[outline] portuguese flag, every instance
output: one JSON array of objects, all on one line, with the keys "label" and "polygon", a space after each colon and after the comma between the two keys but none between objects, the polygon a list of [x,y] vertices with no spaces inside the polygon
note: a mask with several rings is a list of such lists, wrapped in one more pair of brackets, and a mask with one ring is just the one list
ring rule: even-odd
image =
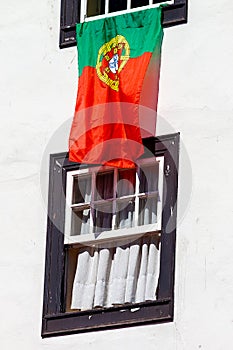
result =
[{"label": "portuguese flag", "polygon": [[[149,120],[155,125],[157,104],[160,64],[161,48],[163,33],[161,22],[161,9],[160,7],[79,24],[76,27],[78,51],[78,60],[79,70],[78,89],[75,113],[71,129],[69,143],[69,157],[71,161],[90,164],[102,164],[125,168],[134,167],[137,160],[143,153],[142,137],[147,137],[147,125]],[[151,121],[151,113],[140,113],[142,106],[148,107],[147,109],[154,112]]]}]

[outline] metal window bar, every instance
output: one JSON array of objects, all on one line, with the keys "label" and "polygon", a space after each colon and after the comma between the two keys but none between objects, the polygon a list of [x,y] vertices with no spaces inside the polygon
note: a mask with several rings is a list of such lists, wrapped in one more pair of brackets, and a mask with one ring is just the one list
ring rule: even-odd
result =
[{"label": "metal window bar", "polygon": [[109,12],[109,0],[105,0],[105,14],[108,14]]},{"label": "metal window bar", "polygon": [[87,0],[83,0],[81,1],[80,16],[80,22],[84,22],[86,18],[87,14]]},{"label": "metal window bar", "polygon": [[127,10],[131,9],[131,0],[127,0]]}]

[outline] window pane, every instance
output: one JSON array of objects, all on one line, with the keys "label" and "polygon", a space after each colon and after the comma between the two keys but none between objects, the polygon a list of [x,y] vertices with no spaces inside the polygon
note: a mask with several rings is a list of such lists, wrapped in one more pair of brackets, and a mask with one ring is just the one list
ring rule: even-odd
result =
[{"label": "window pane", "polygon": [[104,231],[108,231],[112,229],[112,215],[113,217],[112,210],[112,203],[107,203],[109,204],[98,206],[94,211],[94,231],[95,233],[99,233]]},{"label": "window pane", "polygon": [[150,198],[140,199],[139,208],[139,225],[143,225],[152,224],[157,222],[157,197],[154,197]]},{"label": "window pane", "polygon": [[89,0],[87,3],[87,15],[88,17],[93,16],[104,14],[105,5],[105,1],[103,0]]},{"label": "window pane", "polygon": [[75,178],[74,177],[73,196],[72,203],[75,204],[87,202],[90,202],[91,198],[91,176],[80,176]]},{"label": "window pane", "polygon": [[80,235],[87,234],[91,233],[90,224],[90,208],[87,209],[82,210],[76,211],[78,210],[72,212],[71,234],[72,236],[75,235]]},{"label": "window pane", "polygon": [[109,172],[103,173],[99,173],[96,177],[96,200],[104,199],[108,199],[113,197],[113,171]]},{"label": "window pane", "polygon": [[136,171],[137,170],[133,169],[131,170],[123,170],[119,171],[118,175],[117,192],[117,197],[125,196],[127,195],[131,195],[135,193],[136,172]]},{"label": "window pane", "polygon": [[122,228],[129,228],[135,226],[135,201],[133,200],[129,200],[131,201],[126,201],[117,203],[116,223],[116,227],[117,229]]},{"label": "window pane", "polygon": [[158,190],[158,183],[159,167],[159,163],[157,163],[152,166],[149,166],[141,168],[140,173],[140,180],[139,191],[140,193],[156,191]]},{"label": "window pane", "polygon": [[149,4],[149,0],[131,0],[131,7],[133,8],[147,5]]},{"label": "window pane", "polygon": [[119,1],[113,0],[109,0],[109,12],[113,12],[127,9],[127,0],[117,0]]}]

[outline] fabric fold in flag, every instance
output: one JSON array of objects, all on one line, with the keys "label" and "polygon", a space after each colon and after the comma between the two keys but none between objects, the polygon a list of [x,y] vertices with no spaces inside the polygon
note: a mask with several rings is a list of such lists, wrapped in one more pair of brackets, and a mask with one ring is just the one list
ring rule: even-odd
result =
[{"label": "fabric fold in flag", "polygon": [[[145,132],[148,127],[148,120],[155,124],[157,104],[161,49],[163,34],[161,23],[161,7],[78,24],[76,28],[78,51],[79,77],[75,113],[71,129],[69,143],[69,157],[71,161],[90,164],[101,164],[125,168],[134,167],[136,161],[143,153],[142,137],[152,136]],[[147,121],[147,115],[139,116],[141,106],[147,107],[154,112],[154,120],[149,116]]]}]

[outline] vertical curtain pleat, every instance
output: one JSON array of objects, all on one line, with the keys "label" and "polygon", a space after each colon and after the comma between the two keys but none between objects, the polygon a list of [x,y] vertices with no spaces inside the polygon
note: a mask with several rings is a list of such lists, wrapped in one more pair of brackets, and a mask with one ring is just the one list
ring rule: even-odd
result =
[{"label": "vertical curtain pleat", "polygon": [[150,198],[142,199],[142,204],[143,208],[140,215],[141,215],[141,225],[145,225],[157,222],[157,197],[154,197]]},{"label": "vertical curtain pleat", "polygon": [[104,248],[99,250],[99,263],[98,268],[96,285],[94,301],[94,306],[104,306],[105,302],[106,294],[106,290],[108,282],[109,274],[110,274],[112,250]]},{"label": "vertical curtain pleat", "polygon": [[87,251],[83,251],[78,254],[77,267],[73,285],[72,297],[71,308],[74,309],[81,309],[82,307],[82,301],[85,285],[85,283],[87,272],[89,265],[89,252]]},{"label": "vertical curtain pleat", "polygon": [[135,206],[134,201],[129,201],[131,202],[124,202],[119,204],[118,209],[119,210],[117,216],[118,214],[117,220],[118,218],[118,228],[129,228],[134,226],[135,212]]},{"label": "vertical curtain pleat", "polygon": [[86,234],[88,234],[90,229],[90,209],[88,208],[83,210],[83,214],[80,232],[81,235]]},{"label": "vertical curtain pleat", "polygon": [[[140,225],[145,225],[157,222],[157,196],[153,194],[153,197],[142,199],[141,200]],[[158,187],[158,183],[157,178],[159,176],[155,176],[158,172],[158,163],[157,163],[152,167],[145,167],[141,173],[140,174],[140,192],[150,192],[157,191]]]},{"label": "vertical curtain pleat", "polygon": [[105,199],[112,198],[113,194],[113,172],[108,172],[110,173],[105,173],[97,176],[96,179],[96,188],[97,200],[101,199]]},{"label": "vertical curtain pleat", "polygon": [[112,266],[113,271],[112,274],[112,280],[110,281],[109,296],[109,304],[120,304],[124,303],[125,299],[125,295],[126,281],[128,268],[129,252],[129,247],[124,247],[118,246],[115,253],[114,258],[114,263]]},{"label": "vertical curtain pleat", "polygon": [[76,272],[73,285],[72,299],[71,308],[84,310],[96,307],[108,307],[114,305],[127,303],[140,302],[148,300],[155,300],[159,274],[159,261],[158,238],[154,234],[137,240],[135,242],[125,245],[122,241],[116,248],[104,247],[106,248],[87,247],[85,251],[81,251],[78,255]]},{"label": "vertical curtain pleat", "polygon": [[85,182],[85,187],[82,191],[82,195],[83,193],[85,197],[84,196],[84,201],[86,202],[90,202],[91,198],[91,177],[88,177]]},{"label": "vertical curtain pleat", "polygon": [[135,300],[135,294],[137,282],[137,278],[140,265],[139,266],[140,260],[139,261],[140,247],[140,243],[136,243],[130,246],[130,247],[128,267],[126,283],[125,298],[125,302],[127,303],[134,302]]},{"label": "vertical curtain pleat", "polygon": [[156,198],[152,198],[151,201],[151,222],[149,223],[156,223],[157,221],[157,196]]},{"label": "vertical curtain pleat", "polygon": [[85,251],[78,255],[77,269],[74,281],[73,289],[72,304],[71,308],[86,309],[91,309],[93,305],[93,301],[95,293],[96,278],[97,274],[98,262],[98,251],[91,248],[91,250]]},{"label": "vertical curtain pleat", "polygon": [[135,174],[136,176],[135,170],[129,170],[127,171],[120,171],[119,174],[119,178],[117,184],[117,196],[118,198],[122,196],[133,194],[135,193]]},{"label": "vertical curtain pleat", "polygon": [[148,262],[146,279],[145,294],[145,300],[154,300],[155,298],[156,286],[157,288],[159,273],[159,260],[160,256],[159,251],[157,248],[157,239],[155,236],[151,236],[150,239],[149,251],[148,256]]},{"label": "vertical curtain pleat", "polygon": [[148,258],[148,246],[147,242],[148,238],[147,237],[142,239],[143,240],[142,244],[141,253],[141,260],[140,265],[138,278],[137,285],[136,293],[135,298],[135,302],[140,302],[144,301],[146,281],[147,268]]},{"label": "vertical curtain pleat", "polygon": [[98,261],[99,255],[97,250],[92,249],[91,253],[89,256],[89,266],[86,278],[86,280],[82,302],[82,308],[84,309],[88,309],[92,308],[95,293],[96,279],[98,267]]},{"label": "vertical curtain pleat", "polygon": [[142,168],[142,172],[140,174],[140,192],[147,192],[156,191],[158,187],[158,179],[159,163],[156,163],[156,164],[150,167],[147,166],[147,167]]}]

